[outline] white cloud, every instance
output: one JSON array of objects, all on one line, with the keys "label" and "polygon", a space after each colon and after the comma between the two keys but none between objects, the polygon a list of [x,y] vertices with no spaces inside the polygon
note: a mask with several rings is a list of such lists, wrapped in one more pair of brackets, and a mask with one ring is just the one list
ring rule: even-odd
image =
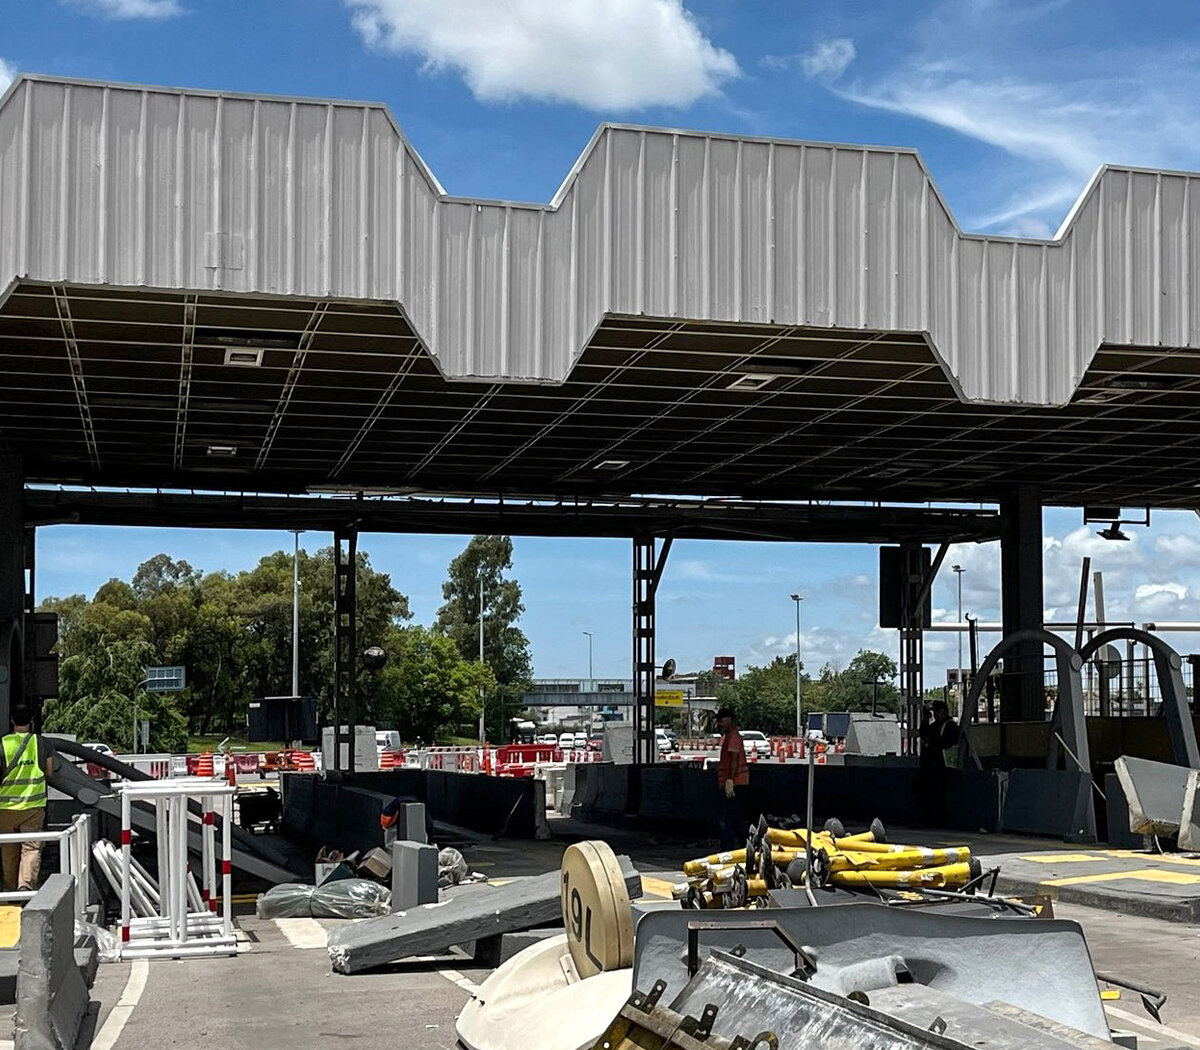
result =
[{"label": "white cloud", "polygon": [[837,38],[818,42],[810,51],[801,56],[800,63],[806,75],[811,78],[832,81],[841,76],[857,55],[853,41],[847,38]]},{"label": "white cloud", "polygon": [[1172,565],[1200,566],[1200,540],[1193,536],[1181,533],[1157,537],[1154,543],[1154,550],[1168,559]]},{"label": "white cloud", "polygon": [[1135,600],[1141,602],[1158,596],[1169,595],[1178,600],[1182,600],[1188,597],[1188,588],[1176,582],[1170,582],[1163,584],[1146,584],[1138,586],[1135,592]]},{"label": "white cloud", "polygon": [[978,183],[996,199],[998,190],[1010,199],[1000,208],[967,218],[973,228],[1023,236],[1046,236],[1082,190],[1088,177],[1103,163],[1192,168],[1200,162],[1200,108],[1194,103],[1200,84],[1195,51],[1181,45],[1152,52],[1117,42],[1104,47],[1071,34],[1062,42],[1030,47],[1031,38],[1044,28],[1047,39],[1062,38],[1063,23],[1072,16],[1057,2],[1023,5],[1016,20],[1012,4],[947,2],[911,22],[908,39],[888,50],[889,59],[849,83],[843,76],[831,89],[842,98],[876,109],[927,122],[1003,151],[1016,163],[1004,164],[989,156]]},{"label": "white cloud", "polygon": [[160,19],[174,17],[182,14],[183,10],[176,0],[69,0],[74,7],[110,18],[120,20],[143,19]]},{"label": "white cloud", "polygon": [[16,76],[17,72],[16,68],[4,59],[0,58],[0,92],[6,90]]},{"label": "white cloud", "polygon": [[718,91],[725,81],[739,74],[732,54],[711,44],[679,0],[507,0],[343,0],[352,11],[352,23],[368,46],[397,53],[420,55],[428,71],[453,70],[461,75],[476,98],[487,103],[527,99],[574,103],[590,109],[626,110],[655,105],[684,107]]}]

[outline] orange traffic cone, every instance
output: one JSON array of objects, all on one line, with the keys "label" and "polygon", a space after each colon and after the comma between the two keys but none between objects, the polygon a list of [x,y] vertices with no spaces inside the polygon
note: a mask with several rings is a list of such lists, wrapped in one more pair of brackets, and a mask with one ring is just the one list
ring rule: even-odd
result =
[{"label": "orange traffic cone", "polygon": [[225,757],[225,777],[228,785],[236,789],[237,785],[237,770],[236,761],[233,756],[227,754]]},{"label": "orange traffic cone", "polygon": [[205,751],[198,756],[196,768],[196,775],[200,777],[210,777],[214,776],[214,766],[212,752]]}]

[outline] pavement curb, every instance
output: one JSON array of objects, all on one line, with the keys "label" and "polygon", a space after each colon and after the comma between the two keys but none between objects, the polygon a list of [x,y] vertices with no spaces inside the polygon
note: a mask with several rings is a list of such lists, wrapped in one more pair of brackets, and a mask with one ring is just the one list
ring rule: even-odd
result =
[{"label": "pavement curb", "polygon": [[1161,900],[1122,888],[1081,885],[1047,885],[1034,880],[1005,876],[1002,871],[997,883],[998,892],[1021,896],[1044,895],[1056,901],[1090,907],[1102,910],[1178,923],[1195,924],[1200,923],[1200,900]]}]

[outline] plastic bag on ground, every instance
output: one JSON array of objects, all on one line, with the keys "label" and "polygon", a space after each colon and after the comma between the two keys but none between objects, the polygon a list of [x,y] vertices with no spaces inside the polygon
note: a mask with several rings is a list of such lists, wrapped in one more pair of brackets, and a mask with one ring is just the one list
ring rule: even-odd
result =
[{"label": "plastic bag on ground", "polygon": [[439,876],[438,881],[439,887],[446,887],[460,884],[469,873],[469,866],[460,851],[450,847],[439,850],[438,861]]},{"label": "plastic bag on ground", "polygon": [[256,915],[262,919],[295,917],[318,918],[366,918],[389,914],[391,895],[389,890],[370,880],[352,878],[336,880],[318,887],[302,884],[281,884],[260,895],[256,905]]},{"label": "plastic bag on ground", "polygon": [[311,904],[313,917],[346,918],[367,918],[390,914],[391,891],[372,880],[353,878],[324,884],[313,892]]},{"label": "plastic bag on ground", "polygon": [[100,962],[116,962],[120,960],[120,949],[119,942],[116,936],[106,929],[91,923],[76,920],[74,926],[74,934],[77,942],[82,938],[90,938],[95,942],[97,949],[97,956]]}]

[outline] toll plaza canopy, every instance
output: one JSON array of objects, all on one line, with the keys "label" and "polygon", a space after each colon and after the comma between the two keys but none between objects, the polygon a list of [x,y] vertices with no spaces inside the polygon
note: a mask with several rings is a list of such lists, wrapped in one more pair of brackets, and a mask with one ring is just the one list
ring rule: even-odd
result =
[{"label": "toll plaza canopy", "polygon": [[449,197],[381,105],[187,91],[20,76],[0,101],[0,450],[17,456],[28,482],[282,493],[343,489],[607,497],[652,493],[796,500],[993,500],[1009,485],[1034,485],[1044,502],[1196,507],[1200,404],[1200,197],[1191,174],[1102,168],[1050,242],[969,236],[960,230],[914,151],[766,140],[617,125],[600,127],[548,206]]}]

